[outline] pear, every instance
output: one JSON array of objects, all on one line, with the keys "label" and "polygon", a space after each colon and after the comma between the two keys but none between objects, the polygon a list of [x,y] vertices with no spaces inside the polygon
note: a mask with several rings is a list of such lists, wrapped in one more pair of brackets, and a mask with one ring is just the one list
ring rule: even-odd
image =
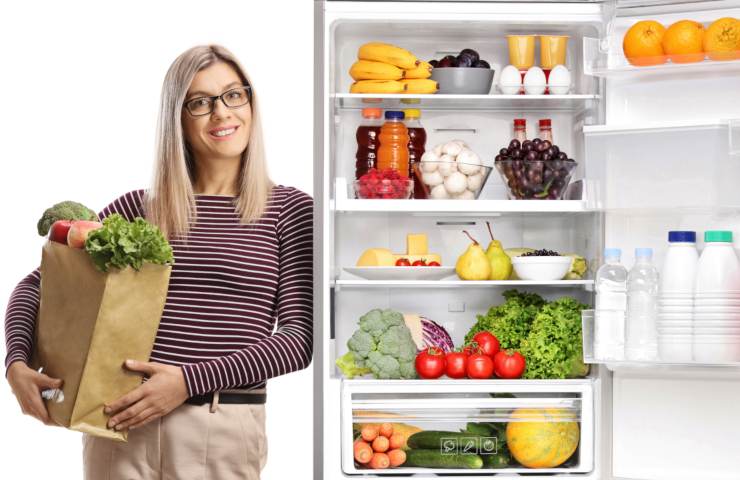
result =
[{"label": "pear", "polygon": [[491,265],[485,253],[480,245],[467,231],[462,231],[474,242],[470,244],[467,249],[458,259],[456,263],[456,272],[460,279],[465,280],[488,280],[491,273]]},{"label": "pear", "polygon": [[504,250],[500,241],[493,238],[490,222],[486,222],[491,240],[485,253],[490,263],[491,269],[489,280],[508,280],[512,272],[512,264],[511,259]]}]

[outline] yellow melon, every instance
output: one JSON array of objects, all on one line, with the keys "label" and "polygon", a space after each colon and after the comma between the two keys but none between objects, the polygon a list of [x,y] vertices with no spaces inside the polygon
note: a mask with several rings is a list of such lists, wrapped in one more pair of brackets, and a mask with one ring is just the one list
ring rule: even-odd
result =
[{"label": "yellow melon", "polygon": [[577,448],[579,442],[580,430],[574,414],[568,410],[558,409],[524,409],[516,409],[511,415],[512,421],[507,424],[506,437],[509,450],[517,461],[528,468],[554,468],[559,466],[569,459]]}]

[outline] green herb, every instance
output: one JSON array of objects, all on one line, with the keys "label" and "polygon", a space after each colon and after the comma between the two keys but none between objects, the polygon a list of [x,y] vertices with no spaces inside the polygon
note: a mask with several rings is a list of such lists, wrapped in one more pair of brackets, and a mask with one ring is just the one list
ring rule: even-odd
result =
[{"label": "green herb", "polygon": [[141,217],[137,217],[133,222],[129,222],[119,214],[111,214],[103,220],[103,227],[90,232],[84,247],[91,257],[95,266],[101,271],[106,272],[111,266],[121,269],[130,266],[137,270],[141,268],[144,262],[159,264],[170,264],[174,263],[172,248],[162,234],[159,228],[149,223]]}]

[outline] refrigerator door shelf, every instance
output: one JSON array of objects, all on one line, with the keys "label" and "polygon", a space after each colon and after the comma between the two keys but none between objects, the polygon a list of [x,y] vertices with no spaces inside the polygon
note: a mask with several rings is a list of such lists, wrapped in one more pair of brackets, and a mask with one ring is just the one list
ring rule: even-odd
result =
[{"label": "refrigerator door shelf", "polygon": [[[363,381],[343,381],[341,402],[342,454],[343,471],[348,474],[395,475],[399,474],[528,473],[548,474],[559,473],[590,473],[594,466],[594,426],[593,379],[549,382],[539,381],[471,380]],[[401,467],[383,470],[369,470],[358,466],[353,459],[353,427],[358,428],[362,423],[403,423],[413,429],[450,432],[450,438],[439,438],[440,455],[455,453],[485,456],[498,453],[502,446],[499,437],[505,435],[506,424],[514,422],[561,423],[576,423],[579,430],[579,446],[573,455],[562,464],[551,468],[532,469],[516,464],[506,468],[486,468],[468,470],[437,468]],[[467,423],[482,423],[493,424],[492,437],[484,437],[488,444],[467,444],[465,440],[455,438],[454,434],[466,428]]]}]

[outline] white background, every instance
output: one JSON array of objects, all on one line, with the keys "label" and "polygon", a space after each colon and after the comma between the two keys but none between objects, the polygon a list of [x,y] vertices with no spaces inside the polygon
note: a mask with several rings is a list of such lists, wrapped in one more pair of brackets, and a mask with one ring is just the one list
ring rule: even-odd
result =
[{"label": "white background", "polygon": [[[149,185],[153,162],[155,125],[161,84],[166,70],[177,55],[193,45],[218,42],[234,52],[250,74],[261,101],[269,168],[274,181],[312,193],[313,91],[313,2],[306,0],[259,2],[244,0],[213,3],[203,1],[105,2],[67,1],[2,2],[0,8],[0,183],[0,253],[0,300],[4,309],[12,290],[21,279],[39,265],[42,240],[36,233],[36,221],[46,207],[65,199],[77,200],[98,211],[119,195]],[[82,478],[80,433],[44,426],[32,418],[23,416],[5,380],[0,383],[0,414],[2,421],[0,478]],[[270,454],[262,479],[310,478],[312,469],[312,367],[268,382],[267,426]]]}]

